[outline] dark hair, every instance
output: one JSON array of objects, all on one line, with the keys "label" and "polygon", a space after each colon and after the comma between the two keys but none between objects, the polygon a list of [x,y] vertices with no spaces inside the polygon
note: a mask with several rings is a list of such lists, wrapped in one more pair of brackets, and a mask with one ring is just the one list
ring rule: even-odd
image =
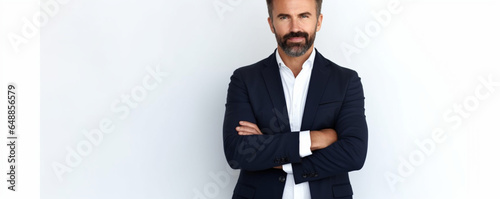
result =
[{"label": "dark hair", "polygon": [[[273,1],[274,0],[266,0],[267,2],[267,4],[269,16],[271,19],[272,20]],[[315,0],[316,2],[316,6],[317,16],[319,16],[321,12],[321,9],[323,0]]]}]

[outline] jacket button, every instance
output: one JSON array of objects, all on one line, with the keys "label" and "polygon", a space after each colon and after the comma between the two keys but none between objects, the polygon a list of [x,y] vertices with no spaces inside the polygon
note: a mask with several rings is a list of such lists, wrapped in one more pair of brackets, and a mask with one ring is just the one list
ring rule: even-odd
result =
[{"label": "jacket button", "polygon": [[286,181],[286,177],[284,176],[280,176],[279,179],[280,182],[285,182]]}]

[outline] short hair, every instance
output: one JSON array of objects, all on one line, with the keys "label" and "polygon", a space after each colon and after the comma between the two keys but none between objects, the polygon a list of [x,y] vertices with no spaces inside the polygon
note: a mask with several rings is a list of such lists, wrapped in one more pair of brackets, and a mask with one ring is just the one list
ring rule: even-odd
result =
[{"label": "short hair", "polygon": [[[272,17],[273,4],[273,0],[266,0],[267,2],[267,4],[269,16],[271,19],[272,21],[273,15]],[[323,0],[314,0],[316,1],[316,5],[317,17],[318,15],[318,18],[321,13],[321,9]]]}]

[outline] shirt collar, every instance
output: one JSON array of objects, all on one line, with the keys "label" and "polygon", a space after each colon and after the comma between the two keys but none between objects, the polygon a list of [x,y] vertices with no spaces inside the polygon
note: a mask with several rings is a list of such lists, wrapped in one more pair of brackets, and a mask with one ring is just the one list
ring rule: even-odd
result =
[{"label": "shirt collar", "polygon": [[[302,68],[311,69],[313,66],[316,54],[316,50],[314,47],[313,50],[311,54],[307,60],[304,63],[302,67]],[[281,68],[285,67],[286,68],[288,67],[285,65],[278,52],[276,50],[276,57],[278,65]]]}]

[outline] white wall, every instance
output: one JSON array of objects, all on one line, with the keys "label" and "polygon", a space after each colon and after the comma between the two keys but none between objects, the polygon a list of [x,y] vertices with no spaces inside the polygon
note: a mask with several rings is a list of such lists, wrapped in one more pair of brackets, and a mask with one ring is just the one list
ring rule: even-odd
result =
[{"label": "white wall", "polygon": [[[230,198],[238,173],[228,168],[222,150],[222,123],[227,86],[232,70],[253,63],[270,55],[276,46],[275,40],[267,25],[267,9],[264,1],[223,0],[177,1],[62,0],[54,5],[59,7],[41,31],[41,198]],[[323,7],[324,19],[323,28],[317,35],[316,46],[321,53],[336,63],[358,71],[364,85],[366,100],[366,112],[370,135],[368,156],[364,168],[351,174],[355,198],[403,198],[407,199],[434,198],[489,198],[496,194],[494,184],[499,176],[496,144],[498,139],[500,86],[499,54],[498,1],[456,0],[403,0],[339,1],[325,0]],[[382,26],[373,13],[388,12],[387,7],[395,8]],[[488,79],[494,82],[490,88],[481,88]],[[347,47],[357,52],[349,55],[342,51]],[[459,114],[457,106],[462,106],[465,111]],[[155,88],[145,88],[144,81]],[[161,71],[156,76],[152,75],[154,70]],[[364,36],[366,26],[370,36]],[[132,94],[127,105],[124,100]],[[214,5],[227,10],[217,10]]]}]

